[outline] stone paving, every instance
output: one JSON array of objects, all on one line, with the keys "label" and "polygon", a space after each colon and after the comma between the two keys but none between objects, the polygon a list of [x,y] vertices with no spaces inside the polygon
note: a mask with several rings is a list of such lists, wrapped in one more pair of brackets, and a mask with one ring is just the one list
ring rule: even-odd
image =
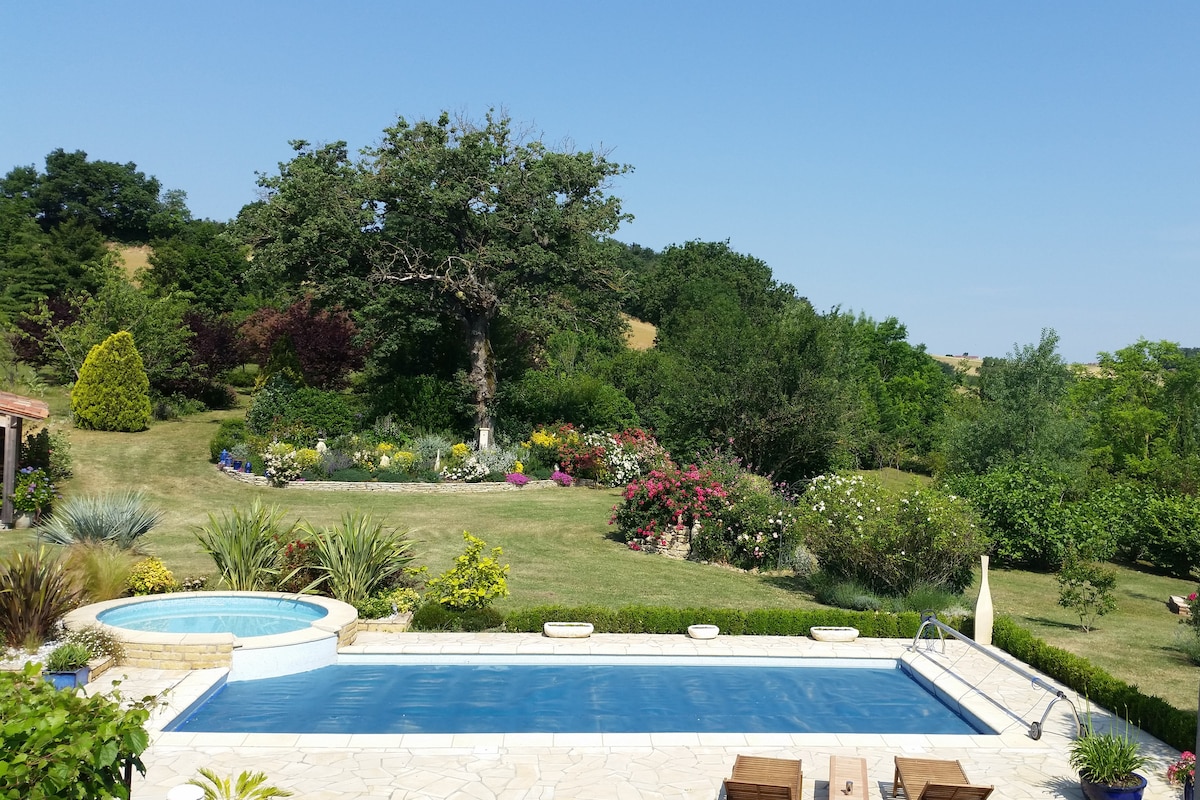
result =
[{"label": "stone paving", "polygon": [[[162,732],[158,729],[215,681],[222,670],[185,672],[117,667],[89,689],[106,690],[112,678],[122,678],[121,691],[127,698],[168,691],[167,704],[152,720],[152,744],[144,755],[148,776],[133,778],[135,800],[163,800],[170,789],[196,775],[199,766],[232,776],[244,770],[264,770],[270,782],[308,800],[437,800],[455,798],[486,800],[657,800],[661,798],[723,798],[721,786],[738,753],[803,760],[805,800],[828,800],[829,756],[858,756],[867,760],[871,800],[891,797],[894,755],[958,759],[973,783],[995,784],[994,799],[1081,798],[1080,783],[1066,760],[1076,721],[1067,702],[1057,702],[1048,713],[1045,732],[1038,741],[1029,736],[1029,722],[1040,721],[1054,695],[964,644],[950,640],[944,647],[924,642],[912,653],[904,640],[861,639],[852,643],[824,643],[798,637],[721,636],[709,641],[662,635],[596,635],[582,640],[553,639],[531,634],[362,633],[346,653],[692,655],[881,658],[899,659],[1000,732],[994,736],[957,736],[846,734],[452,734],[358,735],[220,734]],[[1146,800],[1179,797],[1179,790],[1165,782],[1165,766],[1178,752],[1134,729],[1150,756]],[[1093,708],[1094,724],[1103,729],[1107,716]],[[992,652],[1030,674],[1030,669],[997,650]],[[1083,715],[1086,706],[1067,690]]]}]

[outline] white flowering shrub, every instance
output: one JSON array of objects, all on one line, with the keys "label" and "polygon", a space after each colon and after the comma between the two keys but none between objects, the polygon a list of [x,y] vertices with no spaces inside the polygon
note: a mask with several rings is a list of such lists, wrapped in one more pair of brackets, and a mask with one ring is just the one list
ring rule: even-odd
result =
[{"label": "white flowering shrub", "polygon": [[264,452],[265,474],[274,486],[282,486],[300,477],[303,469],[296,448],[289,444],[274,441]]},{"label": "white flowering shrub", "polygon": [[902,595],[919,585],[929,585],[960,593],[971,583],[973,566],[988,545],[970,506],[963,500],[930,487],[908,490],[901,493],[890,492],[876,481],[856,474],[836,474],[816,476],[800,498],[796,516],[807,548],[818,559],[823,573],[858,582],[882,594]]}]

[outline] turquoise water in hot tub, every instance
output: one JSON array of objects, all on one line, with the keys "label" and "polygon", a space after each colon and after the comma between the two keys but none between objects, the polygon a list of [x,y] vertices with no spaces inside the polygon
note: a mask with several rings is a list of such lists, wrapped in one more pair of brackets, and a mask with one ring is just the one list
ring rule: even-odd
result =
[{"label": "turquoise water in hot tub", "polygon": [[101,612],[97,617],[99,622],[116,627],[140,631],[176,633],[231,633],[238,637],[252,637],[284,633],[303,629],[327,615],[327,609],[314,604],[284,598],[223,596],[214,597],[181,594],[175,597],[132,603]]},{"label": "turquoise water in hot tub", "polygon": [[184,713],[167,728],[179,731],[311,733],[724,732],[830,732],[957,734],[994,733],[941,701],[892,661],[855,662],[851,667],[810,666],[811,659],[762,658],[752,665],[722,665],[736,659],[609,659],[603,664],[516,663],[476,656],[468,663],[396,663],[405,657],[386,657],[394,663],[372,663],[371,657],[284,677],[228,683],[199,707]]}]

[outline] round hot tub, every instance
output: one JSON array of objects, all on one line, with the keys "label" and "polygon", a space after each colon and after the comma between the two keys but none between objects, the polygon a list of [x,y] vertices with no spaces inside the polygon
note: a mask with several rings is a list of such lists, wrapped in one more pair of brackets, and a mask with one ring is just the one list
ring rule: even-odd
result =
[{"label": "round hot tub", "polygon": [[336,659],[337,648],[352,644],[357,634],[357,613],[353,606],[327,597],[264,592],[185,592],[176,594],[125,598],[89,605],[69,613],[64,621],[69,630],[96,624],[106,628],[124,643],[126,665],[167,669],[191,669],[227,667],[241,679],[254,676],[302,671],[322,666]]}]

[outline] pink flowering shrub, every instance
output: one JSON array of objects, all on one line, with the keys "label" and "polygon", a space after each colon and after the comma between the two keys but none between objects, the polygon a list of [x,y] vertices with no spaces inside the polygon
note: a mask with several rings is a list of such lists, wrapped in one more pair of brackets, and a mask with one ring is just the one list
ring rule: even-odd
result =
[{"label": "pink flowering shrub", "polygon": [[568,487],[572,485],[573,481],[572,477],[568,474],[559,470],[556,470],[551,474],[550,479],[564,487]]},{"label": "pink flowering shrub", "polygon": [[629,483],[624,491],[623,502],[614,507],[610,523],[618,526],[631,549],[640,550],[648,540],[661,541],[671,528],[690,527],[697,522],[713,519],[714,515],[726,502],[727,492],[721,484],[713,479],[710,473],[692,465],[682,469],[654,470],[644,477]]},{"label": "pink flowering shrub", "polygon": [[513,472],[505,475],[505,480],[509,483],[519,487],[524,486],[529,482],[529,477],[522,473],[518,472]]}]

